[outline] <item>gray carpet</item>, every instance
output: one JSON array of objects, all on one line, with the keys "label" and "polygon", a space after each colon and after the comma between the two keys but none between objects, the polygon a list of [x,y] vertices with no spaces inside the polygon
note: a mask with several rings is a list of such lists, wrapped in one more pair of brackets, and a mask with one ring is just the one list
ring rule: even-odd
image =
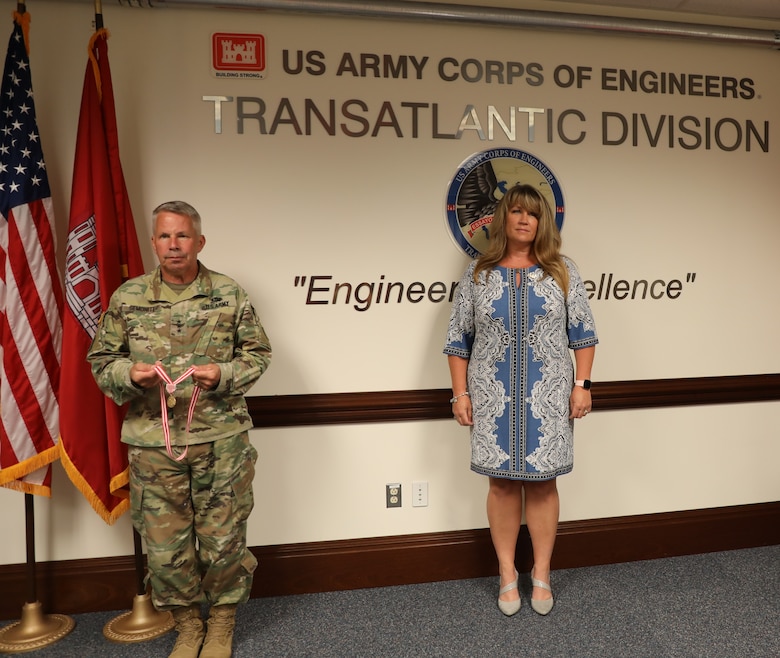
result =
[{"label": "gray carpet", "polygon": [[[515,617],[505,618],[496,607],[498,579],[490,578],[295,596],[253,599],[239,610],[233,658],[284,657],[484,656],[571,657],[780,658],[780,546],[751,549],[604,566],[554,571],[552,583],[557,602],[551,615],[542,618],[529,608],[530,580],[527,573],[520,579],[524,606]],[[174,632],[144,643],[120,644],[107,641],[102,634],[103,626],[121,612],[75,615],[75,630],[56,644],[25,654],[37,658],[165,658],[175,641]]]}]

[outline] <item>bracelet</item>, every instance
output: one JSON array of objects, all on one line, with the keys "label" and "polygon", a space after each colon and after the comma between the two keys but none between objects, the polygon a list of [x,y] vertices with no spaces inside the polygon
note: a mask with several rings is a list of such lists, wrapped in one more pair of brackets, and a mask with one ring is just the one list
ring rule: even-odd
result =
[{"label": "bracelet", "polygon": [[455,395],[454,397],[449,400],[450,404],[453,404],[457,402],[459,398],[465,396],[469,396],[469,392],[465,390],[465,392],[459,395]]}]

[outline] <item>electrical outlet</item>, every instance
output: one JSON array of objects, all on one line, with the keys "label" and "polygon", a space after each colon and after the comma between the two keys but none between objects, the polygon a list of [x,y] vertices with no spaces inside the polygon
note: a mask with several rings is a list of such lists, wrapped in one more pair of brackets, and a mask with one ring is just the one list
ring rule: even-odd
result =
[{"label": "electrical outlet", "polygon": [[424,507],[428,506],[428,482],[420,481],[412,482],[412,507]]},{"label": "electrical outlet", "polygon": [[402,506],[401,487],[400,483],[386,484],[386,504],[387,508],[396,508]]}]

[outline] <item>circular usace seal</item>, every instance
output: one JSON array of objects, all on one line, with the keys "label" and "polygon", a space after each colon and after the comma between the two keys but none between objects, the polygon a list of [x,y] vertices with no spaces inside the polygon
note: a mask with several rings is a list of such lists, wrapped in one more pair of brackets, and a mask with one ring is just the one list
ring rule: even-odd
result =
[{"label": "circular usace seal", "polygon": [[504,193],[516,184],[529,184],[540,190],[547,200],[554,213],[556,225],[561,231],[564,219],[564,201],[559,181],[550,168],[535,156],[522,150],[510,148],[495,148],[476,153],[462,162],[449,185],[446,201],[446,219],[449,232],[457,245],[469,256],[474,258],[482,254],[487,246],[494,212]]}]

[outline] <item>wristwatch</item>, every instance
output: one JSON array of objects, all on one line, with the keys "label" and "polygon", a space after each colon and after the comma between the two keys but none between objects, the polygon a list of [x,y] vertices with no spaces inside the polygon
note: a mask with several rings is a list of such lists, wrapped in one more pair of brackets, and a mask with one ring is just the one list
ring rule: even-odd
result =
[{"label": "wristwatch", "polygon": [[583,379],[585,380],[575,380],[574,384],[583,388],[586,390],[590,390],[591,388],[591,380],[587,379]]}]

